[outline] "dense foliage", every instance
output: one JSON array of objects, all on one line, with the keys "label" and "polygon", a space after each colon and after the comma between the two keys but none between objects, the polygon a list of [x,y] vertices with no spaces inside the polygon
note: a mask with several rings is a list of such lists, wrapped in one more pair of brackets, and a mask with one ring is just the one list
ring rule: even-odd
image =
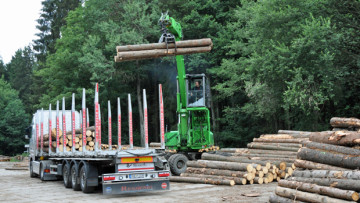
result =
[{"label": "dense foliage", "polygon": [[[100,99],[104,132],[106,132],[107,99],[111,101],[113,114],[116,110],[115,105],[117,96],[121,98],[123,118],[127,118],[127,94],[131,94],[135,119],[134,126],[138,145],[142,132],[142,89],[146,88],[148,96],[150,141],[157,141],[159,132],[158,113],[158,84],[164,84],[165,114],[168,130],[176,129],[176,66],[174,58],[156,59],[122,63],[115,63],[113,57],[116,53],[115,46],[120,45],[156,42],[160,35],[160,29],[157,23],[161,13],[168,10],[170,15],[180,22],[183,29],[184,39],[212,38],[214,45],[212,53],[185,56],[185,63],[188,73],[206,73],[210,78],[213,98],[211,103],[212,127],[218,145],[242,147],[254,137],[262,133],[272,133],[280,129],[313,130],[322,130],[329,129],[328,121],[333,116],[359,117],[360,83],[360,1],[312,0],[297,1],[287,0],[264,0],[260,1],[246,0],[239,1],[201,0],[184,1],[110,0],[106,1],[89,0],[82,4],[77,0],[44,0],[42,13],[38,21],[39,39],[34,41],[33,51],[27,47],[16,52],[10,64],[3,64],[0,59],[0,74],[19,94],[28,116],[38,108],[45,108],[64,97],[69,101],[72,92],[76,93],[77,109],[80,109],[82,87],[87,89],[87,104],[92,113],[94,86],[97,81],[100,85]],[[123,119],[123,135],[127,134],[127,120]],[[65,104],[70,109],[70,101]]]}]

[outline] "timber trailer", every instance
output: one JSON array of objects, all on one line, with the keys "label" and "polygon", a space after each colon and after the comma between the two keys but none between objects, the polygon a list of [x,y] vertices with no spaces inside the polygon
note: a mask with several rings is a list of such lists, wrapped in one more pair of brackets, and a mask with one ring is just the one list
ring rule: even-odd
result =
[{"label": "timber trailer", "polygon": [[[118,108],[118,141],[117,149],[112,145],[111,126],[111,113],[110,102],[108,102],[109,113],[108,117],[109,121],[109,141],[108,150],[101,150],[101,129],[100,108],[98,94],[99,89],[96,83],[95,92],[95,100],[94,104],[95,112],[95,127],[89,127],[88,109],[86,108],[85,89],[83,89],[82,102],[82,110],[79,112],[75,110],[75,94],[72,95],[72,106],[71,110],[65,110],[65,98],[63,98],[62,105],[62,111],[59,111],[59,101],[57,101],[56,109],[56,113],[52,113],[51,104],[49,106],[49,110],[39,110],[34,114],[31,127],[27,131],[31,131],[29,168],[31,177],[39,176],[42,181],[62,179],[65,187],[75,190],[81,190],[85,193],[92,193],[97,187],[102,186],[102,190],[103,194],[119,194],[135,192],[162,190],[170,190],[169,177],[170,173],[166,159],[159,155],[155,149],[149,148],[147,144],[145,148],[133,147],[132,115],[131,102],[130,94],[128,95],[129,121],[129,148],[121,147],[121,119],[120,98],[117,102]],[[92,143],[93,147],[88,147],[87,142],[87,129],[94,129],[92,136],[96,139]],[[75,144],[76,139],[82,146]],[[76,133],[82,133],[77,137]],[[65,131],[69,128],[70,132]],[[60,135],[62,131],[63,136]]]},{"label": "timber trailer", "polygon": [[182,26],[166,13],[161,15],[159,22],[162,33],[158,43],[134,45],[117,46],[117,54],[114,58],[116,62],[156,58],[170,56],[176,56],[177,76],[177,110],[178,121],[177,130],[164,133],[164,121],[160,119],[161,123],[160,127],[161,133],[161,138],[165,137],[165,146],[162,140],[160,149],[164,149],[166,153],[165,158],[168,160],[172,174],[179,175],[186,171],[186,163],[189,159],[194,160],[201,158],[202,152],[219,150],[214,144],[214,137],[210,127],[210,87],[205,74],[186,74],[183,54],[205,53],[211,51],[213,44],[210,38],[195,40],[183,40]]}]

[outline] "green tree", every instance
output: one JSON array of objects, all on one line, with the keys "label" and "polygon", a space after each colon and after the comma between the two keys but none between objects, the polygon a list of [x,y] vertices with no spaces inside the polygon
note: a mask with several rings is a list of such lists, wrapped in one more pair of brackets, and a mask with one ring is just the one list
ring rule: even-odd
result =
[{"label": "green tree", "polygon": [[18,92],[11,87],[4,79],[0,78],[0,109],[2,109],[2,113],[0,115],[0,154],[11,155],[15,155],[16,153],[20,153],[25,150],[24,145],[25,144],[24,133],[25,129],[28,125],[28,118],[25,112],[25,108],[21,100],[19,99]]},{"label": "green tree", "polygon": [[23,103],[26,104],[25,109],[28,114],[32,114],[32,93],[31,89],[33,84],[32,81],[33,80],[32,76],[33,70],[35,66],[35,58],[33,53],[30,47],[24,47],[26,48],[17,50],[11,60],[6,66],[9,78],[8,80],[10,84],[13,88],[19,92],[19,96]]}]

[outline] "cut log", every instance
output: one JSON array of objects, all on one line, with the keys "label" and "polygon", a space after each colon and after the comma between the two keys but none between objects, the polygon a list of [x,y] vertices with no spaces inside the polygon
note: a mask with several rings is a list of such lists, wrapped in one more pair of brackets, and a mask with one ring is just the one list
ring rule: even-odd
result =
[{"label": "cut log", "polygon": [[280,163],[278,168],[281,170],[285,170],[287,166],[286,163],[287,162],[282,162]]},{"label": "cut log", "polygon": [[190,177],[203,178],[216,179],[227,180],[231,180],[235,181],[235,184],[241,185],[245,185],[247,182],[248,181],[244,178],[232,177],[228,176],[224,176],[208,175],[188,173],[181,173],[180,176],[183,177]]},{"label": "cut log", "polygon": [[340,128],[357,127],[360,127],[360,119],[354,118],[345,118],[337,117],[333,117],[332,119],[331,117],[330,124],[331,126],[337,128],[337,127]]},{"label": "cut log", "polygon": [[91,142],[89,141],[93,141],[93,138],[90,136],[86,138],[86,141]]},{"label": "cut log", "polygon": [[358,201],[359,199],[359,195],[357,192],[349,190],[344,190],[336,188],[333,188],[325,186],[321,186],[314,184],[300,182],[294,181],[280,180],[278,184],[279,186],[288,188],[295,189],[307,192],[315,193],[341,199],[353,201]]},{"label": "cut log", "polygon": [[274,193],[273,192],[270,196],[269,201],[271,203],[303,203],[300,201],[294,200],[287,198],[279,196]]},{"label": "cut log", "polygon": [[[161,43],[152,43],[150,44],[143,44],[133,45],[117,46],[116,48],[117,52],[123,52],[134,51],[147,50],[160,49],[175,48],[175,44],[169,43],[171,44]],[[176,46],[177,48],[194,47],[199,47],[208,46],[212,45],[212,40],[209,38],[203,38],[205,39],[186,40],[178,41],[176,42]]]},{"label": "cut log", "polygon": [[262,135],[261,135],[259,139],[267,139],[271,140],[278,139],[294,139],[294,137],[288,134],[264,134]]},{"label": "cut log", "polygon": [[212,175],[225,176],[238,177],[245,178],[248,180],[252,180],[255,176],[247,172],[235,171],[227,170],[215,169],[201,168],[187,167],[186,172],[189,173],[199,174]]},{"label": "cut log", "polygon": [[[266,157],[263,159],[270,158],[286,158],[284,159],[296,158],[297,156],[296,154],[294,155],[279,154],[275,155],[277,154],[252,154],[254,153],[247,154],[231,153],[232,156],[245,157]],[[216,154],[220,155],[222,154],[218,153]]]},{"label": "cut log", "polygon": [[336,145],[348,146],[352,146],[359,145],[360,143],[360,133],[356,132],[348,131],[325,131],[323,132],[319,132],[315,134],[311,135],[309,140],[315,142],[331,144]]},{"label": "cut log", "polygon": [[323,151],[319,151],[311,149],[304,147],[299,150],[298,154],[298,158],[303,160],[307,160],[315,162],[341,167],[343,168],[356,169],[360,167],[360,156],[356,157],[349,155],[336,154],[329,152]]},{"label": "cut log", "polygon": [[270,146],[281,147],[299,148],[303,147],[302,146],[302,144],[294,143],[278,143],[274,140],[273,142],[252,142],[248,144],[255,144],[260,145],[258,144]]},{"label": "cut log", "polygon": [[203,160],[200,160],[196,161],[188,161],[186,165],[190,167],[205,168],[225,169],[227,170],[246,171],[250,172],[254,169],[253,168],[251,164],[243,163],[226,162],[218,161],[211,161]]},{"label": "cut log", "polygon": [[290,151],[297,152],[299,148],[297,147],[298,148],[290,147],[283,147],[273,146],[265,145],[258,143],[250,143],[246,146],[250,149],[262,149],[273,150],[286,151]]},{"label": "cut log", "polygon": [[233,180],[228,180],[214,179],[204,178],[186,177],[175,176],[171,176],[169,177],[170,181],[175,182],[179,182],[196,183],[205,184],[222,185],[227,185],[231,186],[235,185],[235,181]]},{"label": "cut log", "polygon": [[255,177],[254,180],[255,183],[259,184],[263,184],[264,180],[263,182],[263,178],[259,177]]},{"label": "cut log", "polygon": [[253,142],[258,142],[279,143],[298,143],[300,144],[306,141],[308,141],[308,139],[269,139],[259,138],[255,138],[254,137]]},{"label": "cut log", "polygon": [[327,151],[335,152],[344,154],[349,155],[360,155],[360,151],[359,149],[355,149],[348,147],[340,146],[329,144],[314,142],[308,141],[310,142],[304,142],[304,146],[311,149],[317,149]]},{"label": "cut log", "polygon": [[[51,131],[51,135],[53,139],[56,139],[56,128],[53,128]],[[63,130],[59,129],[59,137],[63,136],[62,135],[62,131]]]},{"label": "cut log", "polygon": [[88,145],[91,147],[92,147],[96,144],[92,141],[90,141]]},{"label": "cut log", "polygon": [[295,156],[297,155],[297,151],[295,152],[283,151],[273,150],[269,150],[253,149],[249,149],[249,153],[260,154],[272,154],[287,155],[291,156],[295,155]]},{"label": "cut log", "polygon": [[[43,134],[43,141],[48,141],[49,139],[49,135],[47,134]],[[42,138],[39,138],[39,142],[40,140]]]},{"label": "cut log", "polygon": [[[270,162],[268,162],[260,160],[251,160],[247,158],[239,157],[233,157],[217,155],[215,154],[203,153],[202,155],[202,159],[205,160],[223,161],[229,162],[244,163],[248,163],[259,164],[267,166],[271,165],[270,164]],[[250,170],[249,172],[251,172]]]},{"label": "cut log", "polygon": [[311,178],[295,177],[291,177],[287,180],[292,181],[302,182],[315,184],[323,186],[327,186],[341,189],[346,190],[352,190],[358,192],[360,191],[360,182],[359,180],[345,179],[325,178]]},{"label": "cut log", "polygon": [[224,152],[239,153],[245,153],[249,152],[249,149],[247,148],[222,148],[218,151]]},{"label": "cut log", "polygon": [[294,171],[292,175],[292,176],[296,177],[313,178],[330,178],[345,179],[349,179],[360,180],[360,171],[347,171],[327,170],[306,170],[304,171]]},{"label": "cut log", "polygon": [[280,130],[279,129],[278,134],[289,134],[289,135],[298,137],[307,138],[305,137],[309,138],[314,132],[302,131],[286,130]]},{"label": "cut log", "polygon": [[152,142],[148,145],[151,147],[161,147],[161,143],[158,143]]},{"label": "cut log", "polygon": [[318,163],[310,161],[303,160],[297,159],[296,159],[294,163],[296,167],[307,169],[315,169],[332,170],[347,170],[349,169],[333,166],[325,164]]},{"label": "cut log", "polygon": [[118,51],[117,56],[114,57],[116,63],[117,62],[147,59],[163,57],[169,56],[180,55],[181,55],[210,52],[212,48],[212,44],[208,46],[196,47],[183,48],[157,49],[147,50],[133,51],[119,52]]},{"label": "cut log", "polygon": [[321,202],[332,203],[348,203],[348,201],[341,200],[336,198],[332,198],[327,196],[311,193],[299,191],[298,190],[281,187],[278,186],[275,191],[276,194],[280,196],[292,199],[309,202],[316,202],[323,203]]}]

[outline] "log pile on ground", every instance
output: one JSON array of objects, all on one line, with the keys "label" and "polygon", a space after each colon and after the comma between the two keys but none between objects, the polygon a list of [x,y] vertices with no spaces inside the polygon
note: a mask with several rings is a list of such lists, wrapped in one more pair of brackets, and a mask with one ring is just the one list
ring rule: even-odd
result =
[{"label": "log pile on ground", "polygon": [[0,156],[0,162],[5,162],[10,161],[11,158],[7,156],[1,155]]},{"label": "log pile on ground", "polygon": [[117,56],[114,56],[115,62],[119,62],[137,60],[156,58],[169,56],[190,54],[210,52],[213,46],[212,41],[209,37],[204,39],[190,40],[177,41],[176,44],[157,43],[133,45],[119,46],[116,47],[117,52]]},{"label": "log pile on ground", "polygon": [[280,181],[275,193],[270,198],[270,202],[289,202],[295,200],[309,202],[346,202],[359,200],[360,184],[360,154],[358,147],[360,143],[360,132],[349,130],[360,127],[360,120],[353,118],[340,118],[336,117],[331,119],[330,124],[335,128],[343,128],[339,131],[307,132],[310,140],[303,143],[304,146],[298,151],[295,166],[300,170],[294,171],[293,176],[285,180]]}]

